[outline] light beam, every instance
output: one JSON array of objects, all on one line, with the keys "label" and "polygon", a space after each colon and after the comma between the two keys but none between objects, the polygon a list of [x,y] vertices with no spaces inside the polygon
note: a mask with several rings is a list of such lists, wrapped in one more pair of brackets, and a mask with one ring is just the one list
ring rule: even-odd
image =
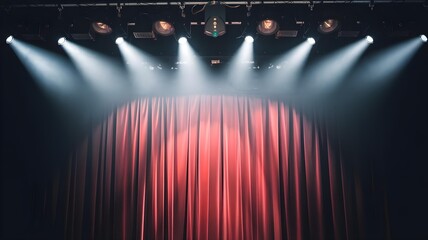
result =
[{"label": "light beam", "polygon": [[365,51],[369,45],[366,41],[366,39],[362,39],[332,53],[310,66],[303,77],[304,87],[303,91],[308,95],[312,95],[314,93],[318,93],[327,92],[338,85],[341,80],[348,74]]},{"label": "light beam", "polygon": [[417,37],[412,39],[394,46],[375,54],[364,61],[364,62],[356,71],[354,77],[356,83],[363,84],[369,87],[373,87],[382,82],[386,82],[391,79],[397,76],[411,59],[417,51],[423,44],[419,37]]},{"label": "light beam", "polygon": [[71,64],[64,58],[60,56],[24,42],[14,39],[13,44],[10,45],[28,71],[40,85],[52,95],[59,97],[62,97],[72,93],[76,89],[77,85],[76,82],[79,77],[78,73],[73,69]]},{"label": "light beam", "polygon": [[125,61],[128,74],[131,80],[131,84],[135,86],[131,89],[140,93],[146,93],[152,91],[156,85],[158,85],[160,81],[164,79],[163,71],[152,71],[155,69],[152,65],[158,62],[154,58],[126,41],[119,45],[118,46],[122,56]]},{"label": "light beam", "polygon": [[120,96],[126,92],[122,91],[125,90],[127,80],[126,75],[122,68],[118,67],[119,63],[104,55],[78,45],[70,41],[66,41],[62,46],[77,68],[82,74],[87,81],[91,84],[95,91],[99,92],[102,95],[111,97]]},{"label": "light beam", "polygon": [[226,71],[226,79],[236,87],[241,88],[245,88],[249,85],[248,83],[253,80],[253,71],[251,70],[254,65],[254,61],[253,44],[254,40],[251,36],[247,36],[237,51],[233,56],[228,64]]},{"label": "light beam", "polygon": [[176,77],[177,82],[178,86],[177,90],[180,92],[199,91],[207,88],[209,84],[210,74],[207,68],[203,63],[200,58],[189,43],[186,38],[183,37],[179,39],[180,44],[178,46],[178,60],[177,64],[178,70]]},{"label": "light beam", "polygon": [[303,68],[307,60],[313,45],[306,41],[304,41],[298,45],[282,55],[277,59],[273,61],[273,67],[275,64],[275,68],[268,69],[264,74],[263,79],[267,79],[269,82],[266,83],[268,88],[276,92],[280,91],[281,92],[285,90],[291,90],[294,86],[297,81],[301,77]]}]

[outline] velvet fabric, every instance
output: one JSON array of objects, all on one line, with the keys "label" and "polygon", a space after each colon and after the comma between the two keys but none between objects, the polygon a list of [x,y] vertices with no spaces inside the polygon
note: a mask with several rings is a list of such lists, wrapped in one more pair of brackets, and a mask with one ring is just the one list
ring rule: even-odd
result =
[{"label": "velvet fabric", "polygon": [[324,125],[314,117],[308,117],[281,101],[265,98],[242,96],[177,96],[173,97],[144,97],[119,107],[95,127],[69,159],[67,167],[57,176],[55,202],[57,219],[62,218],[65,239],[291,239],[351,239],[361,233],[358,225],[361,191],[356,184],[348,185],[348,179],[353,177],[345,170],[338,150],[333,148]]}]

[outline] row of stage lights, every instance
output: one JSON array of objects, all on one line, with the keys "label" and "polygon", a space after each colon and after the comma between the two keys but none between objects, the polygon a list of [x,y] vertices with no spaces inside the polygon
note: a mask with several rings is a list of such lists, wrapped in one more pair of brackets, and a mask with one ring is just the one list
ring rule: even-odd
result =
[{"label": "row of stage lights", "polygon": [[[117,5],[117,18],[104,15],[92,14],[86,17],[77,17],[69,26],[66,36],[71,39],[80,40],[94,40],[108,36],[120,36],[116,42],[121,42],[120,37],[127,36],[131,31],[136,39],[158,39],[158,37],[182,36],[184,29],[176,22],[172,21],[171,17],[165,13],[159,13],[152,15],[145,14],[143,19],[129,17],[134,20],[127,23],[121,20],[121,5]],[[332,13],[325,13],[321,15],[315,15],[309,24],[306,24],[304,20],[299,20],[295,18],[295,25],[303,28],[304,37],[317,35],[316,31],[323,35],[330,35],[336,32],[338,37],[354,37],[361,36],[359,30],[355,29],[342,29],[350,22]],[[284,37],[296,37],[301,30],[293,27],[290,29],[280,29],[282,24],[285,24],[284,16],[279,16],[276,11],[270,12],[265,9],[259,14],[255,16],[247,24],[243,32],[240,36],[247,34],[255,34],[265,36],[275,36],[276,39]],[[199,10],[195,12],[191,11],[193,15],[204,13],[204,21],[190,22],[190,27],[200,25],[204,25],[204,34],[208,36],[216,38],[225,34],[227,25],[241,25],[242,22],[226,21],[226,8],[231,7],[221,1],[209,1]],[[37,38],[44,40],[46,33],[39,30]],[[24,30],[23,37],[34,36],[34,33],[29,34]],[[369,36],[365,36],[368,42],[373,44],[373,38]],[[251,3],[248,7],[247,17],[251,16]],[[312,44],[315,44],[315,39],[310,37],[306,39]],[[424,43],[427,39],[425,35],[419,35]],[[180,5],[182,12],[182,17],[185,18],[184,7]],[[248,26],[253,27],[253,22],[255,30],[246,30]],[[408,32],[405,36],[414,35]],[[13,42],[13,37],[12,37],[8,43]],[[356,24],[360,25],[359,19]]]},{"label": "row of stage lights", "polygon": [[[116,37],[115,43],[118,45],[122,44],[125,40],[123,37],[118,37],[117,39]],[[58,39],[58,45],[62,45],[68,40],[64,37],[62,37]],[[187,42],[187,38],[185,37],[181,37],[177,40],[179,44],[183,44]],[[6,40],[6,44],[10,44],[13,42],[14,38],[11,34]],[[254,43],[254,38],[251,36],[246,36],[245,39],[246,42]],[[310,44],[314,45],[316,42],[314,38],[310,37],[311,38],[307,38],[307,40]],[[370,36],[365,37],[370,44],[373,43],[373,38]],[[427,38],[424,35],[425,39]]]},{"label": "row of stage lights", "polygon": [[[118,45],[122,44],[125,40],[123,37],[118,37],[117,39],[116,37],[115,43]],[[374,40],[371,36],[367,35],[366,37],[366,41],[370,44],[374,44]],[[58,39],[58,45],[62,45],[67,41],[65,37],[62,37]],[[8,37],[7,36],[6,42],[7,44],[11,44],[13,42],[14,38],[12,35]],[[187,42],[187,38],[185,37],[181,37],[178,39],[178,43],[182,44]],[[245,41],[252,43],[254,42],[254,38],[251,36],[246,36],[245,39]],[[306,40],[312,45],[313,45],[317,42],[316,41],[314,38],[310,37]],[[428,40],[426,35],[420,35],[420,37],[423,42],[427,42],[427,40]]]}]

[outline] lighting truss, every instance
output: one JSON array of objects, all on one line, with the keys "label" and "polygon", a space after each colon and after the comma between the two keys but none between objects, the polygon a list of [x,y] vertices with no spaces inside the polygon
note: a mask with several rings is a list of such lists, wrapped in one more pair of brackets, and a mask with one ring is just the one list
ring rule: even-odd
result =
[{"label": "lighting truss", "polygon": [[[33,3],[32,1],[28,1],[28,3],[16,4],[2,4],[2,6],[17,7],[53,7],[58,8],[59,5],[63,7],[100,7],[117,6],[119,5],[124,7],[126,6],[130,7],[147,6],[163,6],[161,5],[169,6],[174,5],[178,6],[189,5],[206,5],[207,1],[163,1],[131,2],[133,1],[125,2],[93,2],[89,1],[82,3],[68,3],[64,4],[54,3]],[[270,4],[275,5],[306,4],[304,5],[313,4],[371,4],[402,3],[402,4],[409,3],[424,3],[426,0],[408,0],[404,1],[388,0],[355,0],[351,1],[347,0],[321,0],[317,1],[301,0],[296,0],[294,1],[249,1],[253,5]],[[221,1],[221,4],[228,5],[248,5],[248,1]]]}]

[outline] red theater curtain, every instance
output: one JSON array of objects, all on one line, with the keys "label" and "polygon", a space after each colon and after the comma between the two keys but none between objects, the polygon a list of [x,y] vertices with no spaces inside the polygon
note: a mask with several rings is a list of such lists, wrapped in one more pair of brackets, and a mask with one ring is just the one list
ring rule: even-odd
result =
[{"label": "red theater curtain", "polygon": [[339,157],[329,143],[325,129],[319,122],[307,118],[281,101],[251,97],[217,96],[194,96],[190,97],[148,97],[137,100],[118,108],[95,128],[70,159],[67,167],[57,178],[59,191],[63,197],[58,197],[56,218],[63,218],[65,239],[294,239],[348,239],[356,236],[357,214],[354,187],[351,195],[345,180],[348,176]]}]

